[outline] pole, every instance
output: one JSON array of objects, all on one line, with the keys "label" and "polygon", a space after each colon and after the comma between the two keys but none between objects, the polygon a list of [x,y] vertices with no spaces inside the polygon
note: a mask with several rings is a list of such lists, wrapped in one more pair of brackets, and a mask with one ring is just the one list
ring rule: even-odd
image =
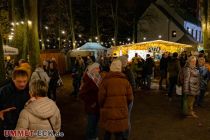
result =
[{"label": "pole", "polygon": [[[1,26],[1,22],[0,24],[0,83],[2,83],[6,78],[5,68],[4,63],[4,55],[3,44],[2,37],[2,33],[1,28],[2,30]],[[1,6],[0,8],[0,19],[1,17]]]}]

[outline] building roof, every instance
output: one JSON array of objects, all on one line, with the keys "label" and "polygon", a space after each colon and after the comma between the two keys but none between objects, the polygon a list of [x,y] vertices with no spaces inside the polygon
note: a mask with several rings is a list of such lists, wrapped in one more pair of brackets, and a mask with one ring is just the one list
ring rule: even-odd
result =
[{"label": "building roof", "polygon": [[[180,31],[181,29],[184,34],[184,36],[180,39],[177,41],[180,43],[184,43],[184,44],[188,43],[192,45],[198,44],[198,43],[188,31],[186,31],[186,30],[181,23],[179,23],[175,17],[171,14],[169,13],[178,12],[176,11],[178,10],[174,11],[176,10],[172,11],[169,12],[166,8],[165,8],[162,6],[156,3],[153,3],[163,14],[175,24],[176,24],[177,27],[179,27]],[[186,15],[186,17],[191,17],[188,15],[190,14]],[[179,10],[178,11],[181,13],[181,11],[182,10]],[[180,17],[184,19],[182,20],[186,20],[182,17]],[[184,11],[184,10],[182,11],[183,13]],[[193,17],[192,20],[194,20]]]}]

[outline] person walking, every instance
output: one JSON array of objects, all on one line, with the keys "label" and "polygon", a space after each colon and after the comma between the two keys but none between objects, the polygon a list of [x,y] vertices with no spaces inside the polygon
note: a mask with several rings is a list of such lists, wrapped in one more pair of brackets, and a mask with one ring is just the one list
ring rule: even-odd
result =
[{"label": "person walking", "polygon": [[144,65],[143,68],[143,75],[145,83],[144,81],[144,84],[146,85],[144,85],[146,89],[150,89],[151,87],[151,80],[153,72],[154,67],[155,65],[154,61],[150,55],[151,54],[147,54],[146,56],[146,60]]},{"label": "person walking", "polygon": [[99,113],[98,94],[98,89],[102,79],[101,78],[99,71],[100,73],[100,68],[98,63],[93,63],[87,67],[87,69],[82,79],[82,84],[79,93],[80,98],[84,101],[86,114],[87,114],[87,121],[86,134],[87,140],[97,140],[98,134],[98,127]]},{"label": "person walking", "polygon": [[162,90],[163,88],[162,83],[165,78],[166,81],[166,90],[168,86],[167,75],[168,60],[168,54],[166,53],[165,52],[162,56],[161,60],[160,61],[160,74],[159,89]]},{"label": "person walking", "polygon": [[36,67],[35,71],[32,73],[29,85],[30,85],[30,83],[34,80],[42,79],[43,80],[48,84],[49,84],[50,78],[46,72],[44,70],[40,64],[39,63]]},{"label": "person walking", "polygon": [[173,93],[175,89],[177,83],[179,71],[181,70],[180,63],[177,57],[178,57],[178,53],[176,52],[174,52],[172,57],[170,61],[169,59],[167,70],[168,71],[169,85],[168,93],[169,101],[173,100],[172,99]]},{"label": "person walking", "polygon": [[110,72],[106,74],[99,88],[99,92],[98,96],[100,108],[100,126],[105,130],[104,139],[105,140],[110,140],[112,134],[115,135],[115,139],[118,140],[124,140],[128,139],[124,137],[125,132],[129,129],[129,119],[128,106],[133,100],[133,95],[132,88],[129,82],[126,77],[122,72],[122,64],[120,60],[114,60],[111,65],[110,68]]},{"label": "person walking", "polygon": [[52,61],[49,66],[50,66],[49,69],[48,76],[49,74],[50,79],[49,83],[48,96],[49,98],[54,100],[55,102],[56,100],[56,94],[57,86],[57,82],[59,79],[59,73],[57,67],[57,65],[55,61]]}]

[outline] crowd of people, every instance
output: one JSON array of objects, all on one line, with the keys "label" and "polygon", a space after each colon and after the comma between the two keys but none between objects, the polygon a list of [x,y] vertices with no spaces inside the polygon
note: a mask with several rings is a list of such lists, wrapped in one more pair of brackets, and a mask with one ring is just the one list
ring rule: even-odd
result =
[{"label": "crowd of people", "polygon": [[[127,140],[129,136],[131,128],[130,117],[134,99],[133,93],[141,89],[150,90],[155,71],[159,72],[159,90],[163,90],[167,92],[169,102],[173,99],[176,88],[181,88],[181,99],[182,107],[180,110],[184,117],[198,117],[193,108],[198,106],[202,108],[209,79],[209,66],[206,62],[206,57],[203,52],[191,54],[183,52],[181,54],[175,53],[164,52],[160,60],[158,67],[153,57],[147,54],[145,59],[136,53],[131,62],[128,62],[128,56],[122,56],[113,58],[101,56],[97,61],[90,56],[84,59],[80,55],[75,59],[71,73],[72,74],[74,90],[72,94],[77,100],[79,98],[84,101],[87,118],[86,140],[98,140],[99,125],[104,131],[104,140],[110,140],[113,134],[117,140]],[[10,137],[5,138],[2,134],[4,130],[51,130],[55,133],[60,131],[61,123],[60,111],[56,105],[56,91],[58,82],[60,77],[55,59],[48,61],[44,61],[42,65],[38,64],[33,73],[29,64],[24,60],[20,60],[17,67],[15,66],[11,76],[11,80],[0,88],[0,140],[10,139]],[[163,83],[165,80],[165,88]],[[18,137],[13,139],[19,139]],[[47,137],[42,139],[48,139]]]},{"label": "crowd of people", "polygon": [[[84,101],[87,115],[87,139],[98,139],[98,125],[105,130],[104,140],[110,140],[112,134],[115,135],[116,139],[127,140],[130,132],[130,114],[133,103],[133,92],[137,91],[139,88],[146,89],[151,89],[151,82],[155,71],[159,71],[159,90],[163,90],[167,92],[169,101],[171,101],[176,91],[176,88],[181,87],[181,99],[182,107],[180,111],[184,117],[191,117],[198,118],[197,114],[193,110],[194,106],[203,106],[203,103],[209,79],[209,67],[206,62],[206,55],[202,52],[198,52],[193,54],[184,52],[180,54],[176,53],[163,52],[158,68],[153,58],[148,53],[145,60],[135,53],[135,56],[129,64],[127,55],[112,59],[101,59],[109,63],[103,69],[104,63],[91,61],[87,64],[81,57],[78,57],[75,63],[82,64],[82,68],[80,71],[80,78],[78,78],[78,85],[74,88],[78,88],[74,93],[79,96]],[[165,80],[165,87],[162,85]]]},{"label": "crowd of people", "polygon": [[[56,104],[56,92],[57,82],[59,78],[59,74],[57,68],[56,61],[52,60],[45,66],[45,70],[41,65],[37,65],[36,69],[32,73],[32,69],[28,62],[22,59],[18,63],[18,65],[14,67],[10,80],[9,78],[6,83],[0,87],[0,140],[21,139],[48,139],[52,140],[55,139],[55,134],[59,133],[61,126],[61,119],[60,112]],[[33,130],[34,134],[27,137],[15,137],[11,138],[12,135],[5,136],[5,130],[25,130],[24,133],[30,134],[31,130]],[[35,134],[42,133],[41,130],[52,131],[53,135],[46,135],[41,137]],[[11,133],[14,134],[19,134],[17,133]]]}]

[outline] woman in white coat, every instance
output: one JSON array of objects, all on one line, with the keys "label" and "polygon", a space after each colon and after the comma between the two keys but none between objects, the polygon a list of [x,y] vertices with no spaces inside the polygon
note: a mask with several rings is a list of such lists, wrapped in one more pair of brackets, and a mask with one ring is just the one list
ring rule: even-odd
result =
[{"label": "woman in white coat", "polygon": [[[53,134],[58,133],[59,133],[61,126],[61,119],[60,112],[55,102],[47,97],[47,93],[48,87],[45,81],[39,79],[37,80],[33,80],[30,86],[30,93],[32,97],[27,103],[25,106],[25,108],[21,111],[16,128],[16,130],[31,130],[35,132],[38,132],[39,130],[43,130],[47,132],[53,132]],[[49,136],[48,134],[45,136],[35,136],[35,135],[31,137],[16,137],[13,139],[17,139],[38,140],[43,140],[45,139],[50,140],[54,140],[55,138],[53,135]]]}]

